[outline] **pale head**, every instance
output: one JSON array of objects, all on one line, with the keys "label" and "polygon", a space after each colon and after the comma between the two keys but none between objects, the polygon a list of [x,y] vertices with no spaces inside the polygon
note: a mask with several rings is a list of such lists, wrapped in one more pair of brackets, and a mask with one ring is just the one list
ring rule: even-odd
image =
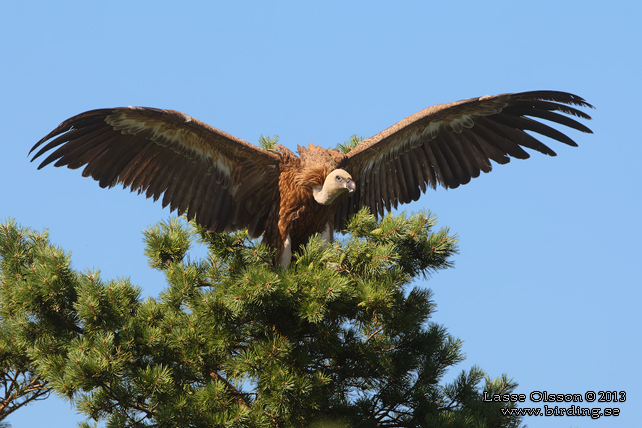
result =
[{"label": "pale head", "polygon": [[329,205],[340,195],[345,192],[351,193],[355,191],[356,187],[356,184],[349,173],[342,169],[335,169],[327,176],[322,187],[313,187],[313,196],[318,203],[324,205]]}]

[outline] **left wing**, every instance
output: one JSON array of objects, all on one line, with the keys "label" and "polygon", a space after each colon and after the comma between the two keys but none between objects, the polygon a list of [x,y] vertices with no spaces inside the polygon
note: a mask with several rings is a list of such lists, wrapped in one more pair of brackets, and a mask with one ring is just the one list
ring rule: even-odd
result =
[{"label": "left wing", "polygon": [[39,148],[32,161],[51,150],[38,169],[52,162],[57,166],[65,166],[74,169],[84,166],[83,177],[91,176],[103,187],[111,187],[119,183],[156,200],[162,196],[163,207],[167,205],[180,214],[187,210],[188,219],[195,218],[197,223],[211,231],[223,232],[247,227],[251,237],[257,237],[265,230],[265,222],[271,207],[278,195],[278,181],[281,156],[276,152],[262,149],[177,111],[140,107],[119,108],[94,110],[79,114],[65,121],[37,143],[29,153]]},{"label": "left wing", "polygon": [[372,213],[380,216],[399,204],[417,200],[427,187],[436,188],[437,184],[447,188],[455,188],[492,169],[491,160],[501,164],[509,163],[511,157],[526,159],[530,155],[522,148],[529,148],[551,156],[556,156],[554,151],[526,131],[531,131],[572,146],[578,146],[571,138],[538,120],[543,119],[587,133],[593,133],[589,128],[562,113],[590,120],[587,114],[570,106],[593,107],[579,96],[557,91],[534,91],[473,98],[452,103],[432,106],[410,116],[380,133],[363,141],[350,151],[340,166],[348,171],[357,182],[357,189],[353,197],[345,199],[335,216],[335,228],[340,231],[349,217],[364,206],[368,206]]}]

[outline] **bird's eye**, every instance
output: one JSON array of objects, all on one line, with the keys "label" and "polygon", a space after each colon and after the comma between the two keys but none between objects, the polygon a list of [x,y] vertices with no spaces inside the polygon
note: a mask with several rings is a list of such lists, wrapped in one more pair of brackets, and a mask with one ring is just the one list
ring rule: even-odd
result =
[{"label": "bird's eye", "polygon": [[344,180],[343,179],[341,176],[336,176],[336,180],[340,182]]}]

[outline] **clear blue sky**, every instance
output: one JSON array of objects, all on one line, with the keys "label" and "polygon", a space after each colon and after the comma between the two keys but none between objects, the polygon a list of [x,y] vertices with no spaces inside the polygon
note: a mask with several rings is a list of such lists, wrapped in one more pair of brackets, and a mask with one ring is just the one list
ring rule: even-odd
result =
[{"label": "clear blue sky", "polygon": [[[69,116],[94,108],[137,105],[177,109],[255,144],[261,134],[279,135],[281,143],[291,148],[310,142],[330,148],[356,134],[368,137],[426,106],[475,96],[538,89],[554,89],[577,93],[594,105],[591,136],[569,130],[579,149],[549,142],[559,156],[552,158],[535,153],[530,160],[510,162],[456,190],[429,192],[417,202],[403,207],[409,211],[430,209],[461,238],[455,269],[437,274],[421,285],[432,288],[439,309],[434,319],[463,341],[467,358],[448,377],[477,364],[493,377],[506,373],[520,384],[517,392],[582,393],[602,390],[627,392],[627,402],[602,405],[622,408],[619,418],[532,417],[525,420],[529,427],[630,427],[639,424],[641,344],[641,218],[639,104],[642,94],[640,3],[591,1],[413,2],[289,2],[43,1],[4,0],[0,5],[0,219],[14,217],[24,226],[50,230],[52,241],[71,253],[75,269],[100,268],[104,279],[128,276],[150,296],[157,296],[164,286],[163,276],[147,267],[140,230],[170,215],[157,204],[118,188],[104,191],[77,171],[49,167],[38,172],[26,155],[33,144]],[[80,419],[65,401],[53,398],[18,411],[8,419],[15,427],[71,427]],[[544,406],[527,401],[525,406]]]}]

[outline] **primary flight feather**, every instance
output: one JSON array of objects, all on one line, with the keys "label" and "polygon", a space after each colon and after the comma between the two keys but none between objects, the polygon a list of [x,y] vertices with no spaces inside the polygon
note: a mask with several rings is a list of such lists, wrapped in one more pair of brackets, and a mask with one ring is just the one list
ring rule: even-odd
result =
[{"label": "primary flight feather", "polygon": [[68,119],[34,145],[30,153],[39,148],[32,160],[54,150],[39,164],[39,169],[51,163],[75,169],[85,165],[82,176],[91,176],[103,187],[112,187],[118,183],[158,200],[162,196],[162,203],[213,232],[221,232],[247,228],[250,236],[257,239],[262,233],[264,242],[276,249],[275,260],[285,268],[290,264],[292,254],[316,232],[331,242],[335,230],[343,230],[347,219],[365,205],[378,216],[401,203],[415,201],[429,187],[455,188],[492,169],[491,160],[504,165],[512,157],[523,159],[530,157],[523,147],[555,157],[555,152],[525,130],[573,146],[577,145],[570,137],[540,121],[545,120],[588,133],[592,131],[571,116],[590,119],[587,114],[572,106],[593,108],[583,98],[572,94],[555,91],[534,91],[474,98],[430,107],[412,115],[374,136],[362,141],[348,153],[316,146],[298,147],[299,157],[280,144],[274,150],[265,150],[177,111],[135,107],[92,110]]}]

